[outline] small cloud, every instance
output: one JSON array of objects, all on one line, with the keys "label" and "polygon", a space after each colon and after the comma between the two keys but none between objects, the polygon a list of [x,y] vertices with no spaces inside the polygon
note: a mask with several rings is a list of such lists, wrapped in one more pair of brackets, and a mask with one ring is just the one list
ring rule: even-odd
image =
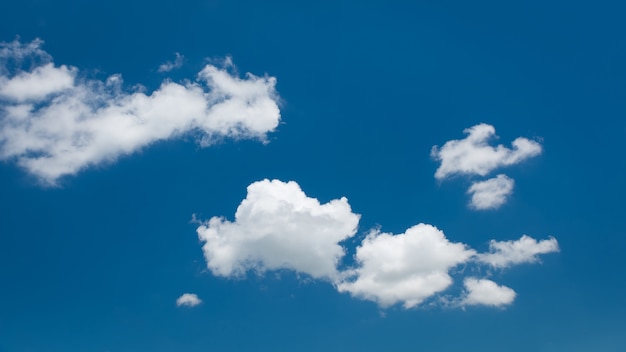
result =
[{"label": "small cloud", "polygon": [[523,235],[519,240],[503,241],[499,241],[491,240],[488,253],[482,253],[477,255],[477,260],[496,268],[505,268],[515,264],[528,263],[533,263],[539,261],[538,255],[550,253],[559,251],[559,246],[557,240],[553,237],[542,241],[538,241],[528,235]]},{"label": "small cloud", "polygon": [[196,294],[190,293],[185,293],[179,297],[176,301],[176,305],[179,307],[184,306],[193,307],[198,305],[202,303],[202,301]]},{"label": "small cloud", "polygon": [[502,145],[494,147],[488,144],[489,140],[497,137],[493,126],[482,123],[462,131],[468,136],[464,139],[447,141],[442,147],[434,146],[431,151],[431,157],[441,163],[435,174],[436,179],[441,180],[456,174],[476,175],[485,176],[493,170],[500,167],[513,165],[540,154],[543,150],[539,143],[525,138],[519,137],[512,142],[512,150]]},{"label": "small cloud", "polygon": [[514,180],[503,174],[500,174],[495,177],[487,180],[486,181],[476,182],[471,185],[467,193],[471,195],[470,207],[477,210],[496,209],[503,205],[505,203],[512,192],[514,187]]},{"label": "small cloud", "polygon": [[53,94],[62,92],[72,88],[77,70],[63,65],[59,67],[54,67],[53,63],[49,63],[38,67],[29,72],[21,72],[10,79],[0,78],[0,97],[20,103],[36,101],[43,99]]},{"label": "small cloud", "polygon": [[183,63],[184,59],[184,56],[177,52],[175,54],[176,57],[174,61],[169,61],[165,63],[160,65],[158,69],[158,72],[165,73],[163,72],[168,72],[181,67]]},{"label": "small cloud", "polygon": [[486,279],[478,279],[471,277],[464,280],[464,285],[466,289],[465,297],[461,300],[461,305],[484,305],[497,307],[511,304],[515,300],[516,294],[514,290],[505,286],[501,286],[490,280]]},{"label": "small cloud", "polygon": [[18,36],[13,42],[0,42],[0,60],[9,61],[20,64],[27,59],[33,59],[45,63],[50,62],[51,58],[48,53],[41,49],[44,41],[38,38],[35,39],[29,43],[21,43]]}]

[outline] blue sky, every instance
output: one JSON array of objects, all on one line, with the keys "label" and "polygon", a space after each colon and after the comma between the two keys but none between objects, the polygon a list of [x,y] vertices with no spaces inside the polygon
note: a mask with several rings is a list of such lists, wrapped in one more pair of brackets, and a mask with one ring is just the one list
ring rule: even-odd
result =
[{"label": "blue sky", "polygon": [[0,4],[0,159],[0,352],[53,351],[343,351],[348,350],[623,351],[626,347],[622,334],[626,328],[625,221],[626,56],[624,6],[618,2],[532,1],[514,5],[495,1],[411,3],[407,2],[341,1],[309,3],[234,1],[121,2],[25,1]]}]

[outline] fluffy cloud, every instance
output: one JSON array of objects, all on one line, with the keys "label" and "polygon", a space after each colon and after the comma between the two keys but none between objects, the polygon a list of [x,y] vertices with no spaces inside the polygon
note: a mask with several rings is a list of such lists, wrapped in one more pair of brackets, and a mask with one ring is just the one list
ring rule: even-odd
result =
[{"label": "fluffy cloud", "polygon": [[503,174],[500,174],[495,177],[484,181],[473,183],[468,190],[468,194],[471,194],[470,207],[477,210],[496,209],[505,203],[507,199],[512,192],[514,187],[514,180]]},{"label": "fluffy cloud", "polygon": [[339,277],[337,266],[344,253],[344,248],[338,243],[356,234],[359,219],[359,215],[353,213],[346,198],[336,199],[324,204],[306,195],[296,182],[270,181],[266,179],[251,184],[247,189],[247,196],[240,204],[235,214],[234,223],[221,217],[214,217],[197,229],[199,239],[204,242],[203,249],[208,267],[214,275],[230,277],[243,275],[247,270],[265,271],[265,270],[288,269],[309,275],[314,278],[322,278],[334,281]]},{"label": "fluffy cloud", "polygon": [[425,224],[420,224],[410,228],[404,233],[396,235],[374,231],[368,235],[357,249],[356,256],[358,267],[348,274],[352,277],[338,285],[338,291],[343,292],[348,292],[354,296],[377,302],[380,306],[385,307],[401,302],[405,308],[415,307],[429,297],[448,288],[453,283],[448,271],[456,266],[469,260],[476,253],[463,244],[449,242],[443,232],[433,226]]},{"label": "fluffy cloud", "polygon": [[511,304],[514,300],[516,296],[515,291],[508,287],[498,285],[492,281],[487,279],[465,278],[464,283],[466,293],[460,305],[477,305],[500,306]]},{"label": "fluffy cloud", "polygon": [[477,257],[478,261],[488,264],[496,268],[504,268],[516,264],[537,262],[539,260],[538,255],[559,251],[558,241],[552,237],[545,240],[538,241],[524,234],[519,240],[501,241],[492,240],[489,245],[489,252],[480,254]]},{"label": "fluffy cloud", "polygon": [[190,293],[185,293],[179,297],[176,301],[176,305],[180,307],[181,306],[186,306],[193,307],[198,305],[202,303],[202,301],[196,294]]},{"label": "fluffy cloud", "polygon": [[196,81],[180,83],[165,80],[158,89],[148,94],[141,91],[123,91],[121,75],[113,75],[104,81],[80,79],[78,69],[64,65],[56,66],[49,55],[41,49],[41,41],[37,40],[24,44],[17,41],[0,44],[0,160],[12,160],[47,184],[54,185],[61,176],[74,174],[87,167],[114,161],[120,156],[133,153],[155,142],[179,137],[192,131],[199,131],[201,145],[206,146],[223,137],[238,139],[248,138],[266,141],[266,134],[277,127],[280,117],[275,88],[276,79],[272,77],[258,77],[248,73],[243,79],[230,73],[230,60],[227,60],[223,69],[209,64],[199,72]]},{"label": "fluffy cloud", "polygon": [[[537,255],[559,250],[554,238],[539,242],[525,235],[518,241],[501,242],[491,241],[489,253],[479,253],[464,244],[449,241],[441,230],[429,224],[418,224],[399,234],[384,233],[379,230],[371,230],[357,248],[353,267],[342,271],[338,269],[346,252],[341,242],[355,235],[361,217],[352,211],[346,198],[336,199],[324,204],[306,195],[297,183],[267,179],[249,184],[246,197],[237,208],[233,222],[220,217],[214,217],[199,226],[197,231],[208,267],[213,275],[231,278],[242,277],[249,270],[261,273],[271,270],[285,269],[330,282],[340,291],[358,298],[373,301],[383,308],[398,304],[407,309],[417,307],[429,298],[435,297],[453,284],[451,273],[458,265],[503,267],[520,263],[537,261]],[[485,279],[468,278],[464,281],[466,293],[453,301],[456,306],[481,304],[495,306],[510,304],[516,295],[514,291]]]},{"label": "fluffy cloud", "polygon": [[512,150],[502,145],[493,147],[488,144],[489,140],[495,137],[495,128],[487,124],[480,124],[464,130],[467,135],[465,139],[448,141],[441,148],[434,146],[431,151],[431,157],[441,163],[435,174],[435,178],[442,179],[457,174],[479,175],[484,176],[496,168],[516,164],[526,159],[541,154],[542,148],[539,143],[520,137],[515,139],[512,143]]}]

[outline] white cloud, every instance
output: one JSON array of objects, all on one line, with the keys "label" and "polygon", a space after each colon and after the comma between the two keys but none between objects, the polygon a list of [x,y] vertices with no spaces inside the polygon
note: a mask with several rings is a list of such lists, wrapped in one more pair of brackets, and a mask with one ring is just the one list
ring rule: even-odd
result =
[{"label": "white cloud", "polygon": [[168,72],[181,67],[183,63],[184,59],[183,54],[182,56],[179,52],[175,53],[176,58],[173,62],[169,61],[159,66],[158,71],[159,72]]},{"label": "white cloud", "polygon": [[345,197],[322,204],[316,199],[307,196],[296,182],[270,181],[266,179],[251,184],[247,189],[247,196],[241,203],[236,211],[234,223],[221,217],[214,217],[197,229],[199,239],[204,242],[203,249],[208,267],[214,275],[229,277],[242,276],[248,269],[262,272],[266,270],[286,269],[333,281],[339,277],[337,266],[344,253],[344,249],[339,243],[355,234],[359,220],[359,215],[353,213]]},{"label": "white cloud", "polygon": [[[179,137],[192,131],[200,132],[200,145],[206,146],[224,137],[238,139],[248,138],[266,141],[266,135],[278,126],[280,115],[275,88],[276,79],[272,77],[258,77],[248,73],[243,79],[230,73],[229,59],[223,69],[209,64],[201,70],[195,82],[177,83],[165,80],[159,88],[149,94],[139,91],[128,92],[123,90],[121,76],[115,74],[104,81],[80,79],[76,68],[54,65],[50,56],[40,48],[42,42],[38,40],[24,45],[18,42],[0,43],[0,160],[12,160],[45,183],[54,185],[61,176],[75,174],[87,167],[113,161],[123,155],[131,154],[155,142]],[[30,67],[26,70],[10,71],[15,67]]]},{"label": "white cloud", "polygon": [[494,209],[498,208],[506,202],[514,187],[514,180],[503,174],[500,174],[495,177],[484,181],[473,183],[468,190],[468,192],[471,196],[470,207],[477,210]]},{"label": "white cloud", "polygon": [[338,290],[360,298],[377,302],[380,306],[385,307],[401,302],[405,308],[415,307],[431,296],[448,288],[452,283],[452,279],[449,274],[449,270],[462,263],[467,262],[476,252],[468,248],[464,244],[449,242],[442,231],[433,226],[425,224],[420,224],[410,228],[404,233],[396,235],[374,231],[368,235],[357,249],[356,256],[358,267],[349,273],[350,277],[338,285]]},{"label": "white cloud", "polygon": [[37,101],[43,99],[49,95],[58,92],[69,89],[73,86],[75,77],[75,70],[63,65],[59,67],[55,67],[51,62],[42,66],[37,67],[29,72],[21,72],[10,79],[4,76],[0,77],[0,98],[4,98],[8,100],[13,100],[17,102],[32,101]]},{"label": "white cloud", "polygon": [[498,306],[509,305],[514,301],[516,294],[514,290],[505,286],[501,286],[490,280],[486,279],[478,279],[470,277],[464,280],[464,285],[466,289],[465,296],[461,302],[461,305],[479,305]]},{"label": "white cloud", "polygon": [[435,174],[435,178],[442,179],[457,174],[472,174],[484,176],[496,168],[516,164],[526,159],[541,154],[542,148],[539,143],[520,137],[515,139],[512,143],[512,150],[501,145],[493,147],[488,144],[489,140],[495,137],[495,127],[483,123],[464,130],[464,133],[468,135],[465,139],[448,141],[441,148],[434,146],[431,151],[431,157],[441,163]]},{"label": "white cloud", "polygon": [[533,263],[539,260],[538,255],[559,251],[558,241],[552,237],[546,240],[538,241],[524,234],[519,240],[501,241],[491,240],[489,246],[489,253],[482,253],[477,256],[478,261],[485,263],[497,268],[504,268],[514,264],[529,263]]},{"label": "white cloud", "polygon": [[198,305],[202,303],[202,301],[196,294],[190,293],[185,293],[179,297],[176,301],[176,305],[180,307],[181,306],[186,306],[193,307]]},{"label": "white cloud", "polygon": [[[341,272],[338,268],[347,250],[341,245],[343,241],[355,235],[361,217],[352,211],[346,198],[336,199],[324,204],[306,195],[297,183],[267,179],[249,184],[246,197],[237,208],[233,222],[216,216],[201,224],[197,229],[207,264],[213,275],[231,278],[243,277],[249,271],[261,272],[285,269],[330,282],[340,291],[362,299],[373,301],[383,308],[398,304],[408,309],[418,306],[428,299],[439,295],[454,283],[450,272],[462,264],[469,266],[481,266],[485,263],[497,267],[505,267],[514,264],[537,261],[537,255],[558,250],[555,238],[539,242],[525,235],[518,241],[499,242],[491,241],[490,252],[480,254],[463,243],[450,242],[441,230],[429,224],[418,224],[399,234],[383,233],[378,230],[371,230],[356,249],[354,266]],[[486,279],[469,278],[464,281],[466,290],[463,296],[452,302],[456,306],[481,304],[497,306],[511,303],[516,295],[510,288],[498,285]],[[193,222],[199,222],[194,215]]]}]

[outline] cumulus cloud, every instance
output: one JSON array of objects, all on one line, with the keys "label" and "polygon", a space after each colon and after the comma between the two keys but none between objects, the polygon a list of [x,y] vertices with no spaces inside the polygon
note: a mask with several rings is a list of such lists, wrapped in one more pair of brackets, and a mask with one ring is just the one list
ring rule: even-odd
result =
[{"label": "cumulus cloud", "polygon": [[[426,300],[441,294],[453,284],[453,275],[463,276],[464,269],[454,272],[459,265],[505,267],[514,264],[537,261],[537,255],[559,250],[554,238],[539,242],[525,235],[519,241],[491,242],[489,253],[479,253],[464,244],[448,240],[443,232],[432,225],[418,224],[399,234],[385,233],[377,229],[371,230],[356,249],[354,265],[341,271],[346,250],[343,246],[345,240],[354,236],[361,216],[353,213],[346,198],[338,198],[322,205],[317,199],[307,196],[295,181],[265,180],[249,184],[246,198],[239,204],[233,222],[220,216],[201,223],[194,215],[194,222],[200,222],[197,232],[208,267],[213,275],[230,278],[241,278],[249,271],[260,273],[267,271],[286,269],[331,283],[340,292],[348,293],[354,297],[375,302],[383,308],[398,304],[407,309],[417,307]],[[465,290],[462,296],[452,301],[457,306],[481,304],[495,306],[510,304],[516,295],[510,288],[498,285],[486,279],[467,278],[464,282]]]},{"label": "cumulus cloud", "polygon": [[470,277],[464,280],[464,284],[466,291],[465,296],[460,305],[475,305],[500,306],[509,305],[514,301],[516,294],[514,290],[505,286],[501,286],[490,280],[486,279],[478,279]]},{"label": "cumulus cloud", "polygon": [[18,41],[0,44],[0,160],[11,160],[45,183],[53,185],[64,175],[73,175],[87,167],[113,161],[121,156],[131,154],[155,142],[180,137],[191,132],[197,132],[201,146],[207,146],[222,138],[266,140],[267,133],[275,130],[280,120],[280,111],[277,104],[276,79],[272,77],[258,77],[248,73],[243,79],[231,73],[230,60],[226,60],[224,68],[208,64],[198,74],[196,80],[180,83],[165,81],[151,93],[123,90],[121,75],[113,75],[103,81],[80,78],[78,68],[53,63],[51,56],[41,49],[41,40],[23,44]]},{"label": "cumulus cloud", "polygon": [[355,235],[360,216],[352,212],[349,203],[345,197],[322,204],[316,199],[307,196],[296,182],[285,182],[265,179],[251,184],[247,189],[247,196],[238,207],[232,222],[220,217],[214,217],[197,228],[199,239],[204,242],[203,249],[208,267],[214,275],[228,277],[242,276],[246,271],[251,270],[262,272],[266,270],[288,269],[314,277],[335,281],[339,276],[337,266],[344,253],[344,248],[338,243]]},{"label": "cumulus cloud", "polygon": [[174,61],[169,61],[165,63],[160,65],[158,69],[158,72],[168,72],[181,67],[183,63],[184,59],[183,55],[177,52],[175,55],[176,57]]},{"label": "cumulus cloud", "polygon": [[182,306],[186,306],[193,307],[198,305],[202,303],[202,301],[196,294],[190,293],[185,293],[179,297],[176,301],[176,305],[179,307]]},{"label": "cumulus cloud", "polygon": [[471,195],[470,207],[477,210],[496,209],[505,203],[512,192],[514,187],[514,180],[503,174],[500,174],[495,177],[487,180],[473,183],[469,188],[467,193]]},{"label": "cumulus cloud", "polygon": [[490,241],[488,253],[482,253],[477,256],[478,261],[488,264],[496,268],[505,268],[515,264],[528,263],[533,263],[539,260],[538,255],[559,251],[559,246],[557,241],[554,237],[544,240],[539,241],[524,234],[519,240],[501,241],[494,240]]},{"label": "cumulus cloud", "polygon": [[401,302],[405,308],[411,308],[417,306],[429,297],[448,288],[453,281],[448,272],[456,266],[467,261],[475,255],[475,251],[463,244],[450,242],[440,230],[433,226],[425,224],[420,224],[410,228],[404,233],[395,235],[376,231],[371,232],[357,249],[356,256],[358,267],[348,272],[349,278],[338,285],[338,290],[360,298],[377,302],[380,306],[385,307]]},{"label": "cumulus cloud", "polygon": [[460,140],[451,140],[445,143],[442,147],[434,146],[431,151],[432,159],[442,162],[435,173],[435,178],[440,180],[456,174],[478,175],[485,176],[496,168],[515,164],[540,154],[543,149],[539,143],[520,137],[515,139],[512,143],[512,150],[500,144],[494,148],[487,143],[496,136],[494,127],[483,123],[464,130],[467,137]]}]

